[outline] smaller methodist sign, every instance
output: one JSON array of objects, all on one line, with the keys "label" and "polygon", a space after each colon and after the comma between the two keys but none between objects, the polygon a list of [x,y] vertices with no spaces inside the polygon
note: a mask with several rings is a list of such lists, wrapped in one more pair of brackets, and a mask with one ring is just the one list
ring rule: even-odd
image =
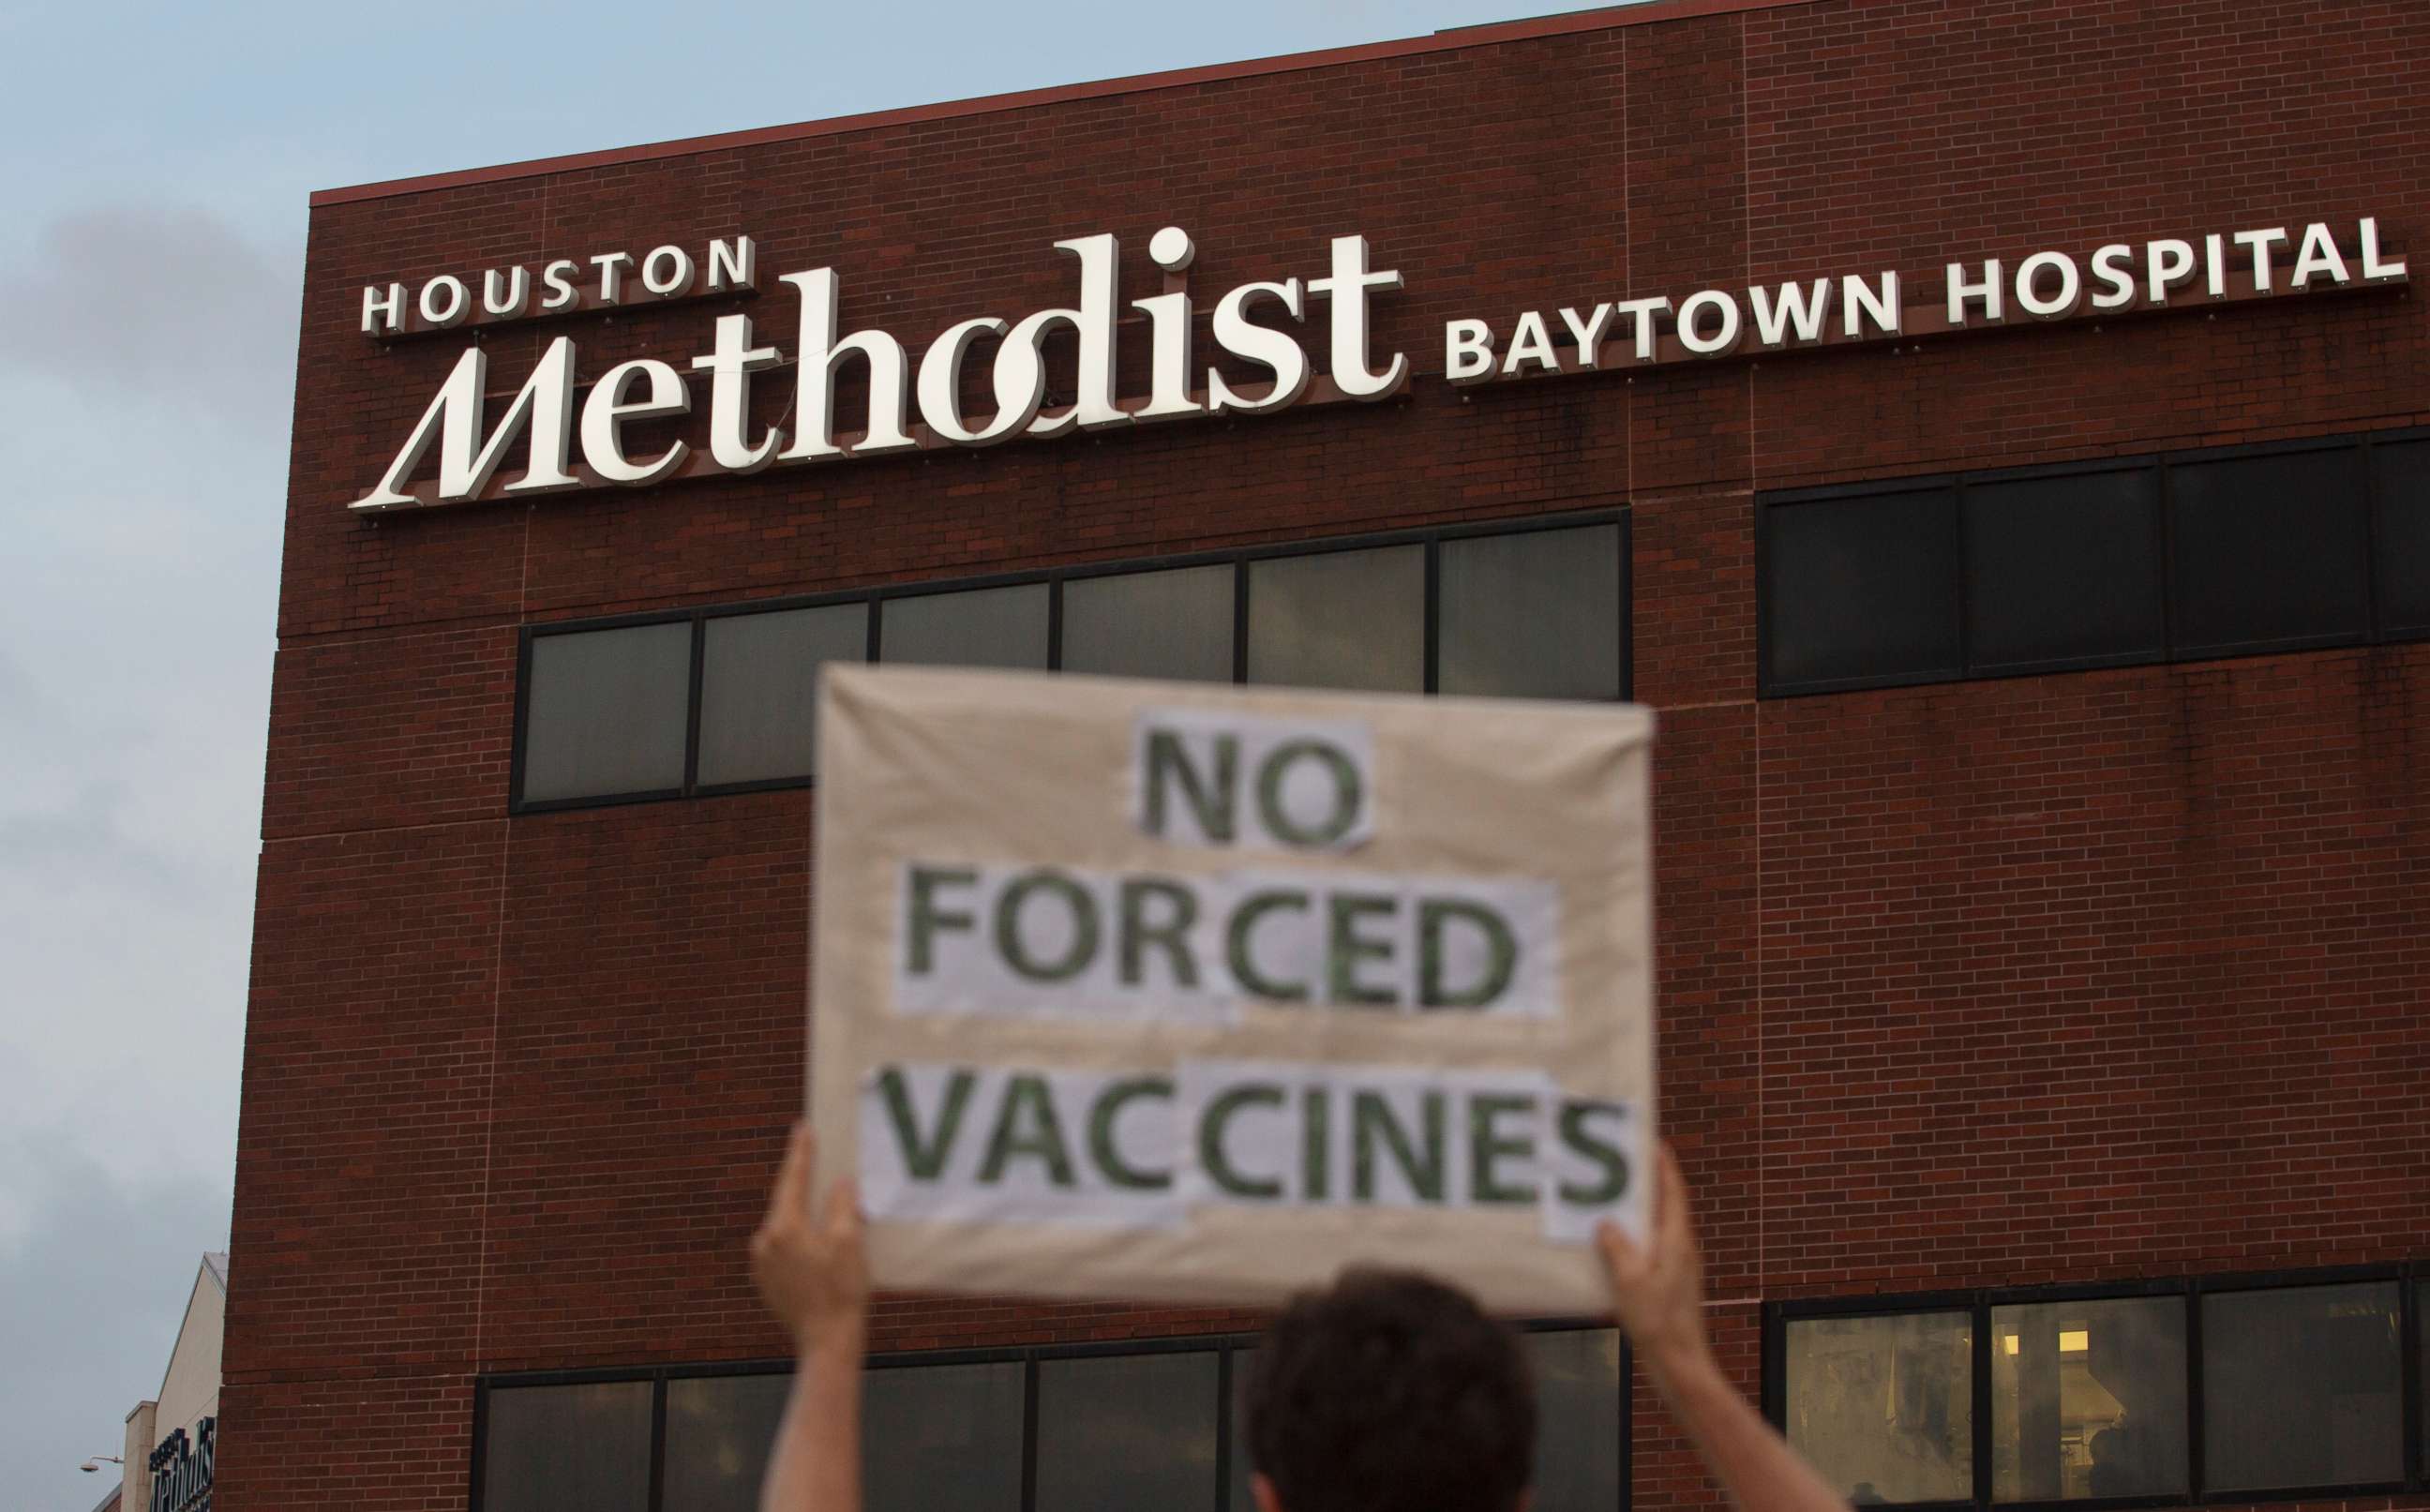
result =
[{"label": "smaller methodist sign", "polygon": [[854,1171],[862,1185],[876,1283],[891,1289],[1268,1303],[1361,1261],[1422,1267],[1460,1282],[1503,1312],[1585,1312],[1606,1304],[1589,1237],[1606,1216],[1640,1234],[1647,1216],[1653,1116],[1649,779],[1653,716],[1640,707],[1329,694],[1057,676],[829,665],[822,705],[809,1100],[827,1177]]}]

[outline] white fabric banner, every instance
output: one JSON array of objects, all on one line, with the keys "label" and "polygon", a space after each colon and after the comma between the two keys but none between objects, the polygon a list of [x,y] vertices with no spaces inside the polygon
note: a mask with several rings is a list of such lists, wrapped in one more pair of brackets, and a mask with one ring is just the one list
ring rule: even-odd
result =
[{"label": "white fabric banner", "polygon": [[877,1284],[891,1288],[1268,1304],[1359,1261],[1417,1266],[1456,1280],[1506,1314],[1601,1311],[1606,1296],[1589,1237],[1604,1216],[1642,1233],[1651,1191],[1653,1126],[1649,713],[1638,707],[1360,695],[828,664],[822,693],[809,1102],[827,1177],[848,1169],[861,1179]]}]

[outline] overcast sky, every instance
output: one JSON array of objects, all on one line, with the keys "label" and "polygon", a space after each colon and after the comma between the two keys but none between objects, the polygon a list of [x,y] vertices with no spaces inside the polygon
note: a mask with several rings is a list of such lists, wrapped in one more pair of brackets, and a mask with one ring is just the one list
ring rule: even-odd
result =
[{"label": "overcast sky", "polygon": [[86,1512],[107,1487],[76,1463],[119,1449],[124,1413],[157,1389],[200,1253],[226,1243],[306,198],[312,190],[482,164],[1403,36],[1565,8],[1520,0],[1243,0],[1175,13],[1103,0],[1046,6],[926,0],[895,5],[422,5],[0,3],[0,411],[8,417],[0,481],[0,1483],[7,1506]]}]

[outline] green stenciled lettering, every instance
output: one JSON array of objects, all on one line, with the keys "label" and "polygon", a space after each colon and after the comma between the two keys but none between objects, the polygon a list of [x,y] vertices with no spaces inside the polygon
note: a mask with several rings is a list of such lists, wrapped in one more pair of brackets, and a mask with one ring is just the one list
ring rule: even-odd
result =
[{"label": "green stenciled lettering", "polygon": [[1607,1114],[1625,1119],[1627,1110],[1620,1105],[1606,1102],[1573,1101],[1562,1104],[1557,1118],[1559,1139],[1568,1149],[1594,1162],[1603,1173],[1598,1185],[1585,1186],[1565,1182],[1557,1188],[1561,1202],[1574,1206],[1604,1205],[1618,1201],[1628,1189],[1631,1170],[1626,1156],[1619,1147],[1598,1137],[1587,1124],[1592,1115]]},{"label": "green stenciled lettering", "polygon": [[1388,1098],[1380,1092],[1361,1089],[1352,1094],[1353,1190],[1357,1202],[1374,1202],[1378,1177],[1376,1153],[1379,1142],[1386,1147],[1420,1202],[1439,1204],[1444,1200],[1445,1101],[1440,1091],[1427,1090],[1419,1096],[1424,1152],[1421,1155],[1409,1134],[1399,1122]]},{"label": "green stenciled lettering", "polygon": [[[1303,848],[1323,847],[1339,841],[1355,828],[1363,808],[1363,782],[1351,756],[1325,741],[1300,738],[1278,744],[1259,765],[1257,788],[1260,817],[1268,832],[1285,843]],[[1281,798],[1292,764],[1311,758],[1322,764],[1332,782],[1333,801],[1329,812],[1314,825],[1301,825],[1288,811]]]},{"label": "green stenciled lettering", "polygon": [[1308,894],[1296,889],[1257,892],[1244,899],[1233,913],[1227,930],[1227,956],[1231,977],[1252,996],[1273,1002],[1305,1002],[1310,993],[1307,984],[1283,983],[1264,976],[1256,966],[1250,954],[1250,937],[1257,922],[1267,913],[1286,907],[1306,913],[1311,906]]},{"label": "green stenciled lettering", "polygon": [[[1006,887],[997,899],[993,919],[995,941],[1000,955],[1016,973],[1029,981],[1053,983],[1068,980],[1085,969],[1095,955],[1100,931],[1095,902],[1077,881],[1057,872],[1040,871],[1025,874]],[[1061,900],[1073,918],[1072,937],[1060,959],[1043,960],[1031,954],[1019,927],[1023,907],[1031,896],[1043,891]]]},{"label": "green stenciled lettering", "polygon": [[[1120,886],[1120,946],[1122,981],[1126,985],[1139,985],[1143,979],[1143,958],[1150,945],[1165,951],[1175,987],[1187,989],[1197,986],[1197,965],[1184,937],[1196,922],[1198,907],[1196,895],[1180,882],[1167,878],[1140,877],[1124,879]],[[1147,916],[1151,899],[1164,905],[1162,922],[1151,922]]]},{"label": "green stenciled lettering", "polygon": [[1124,1105],[1139,1097],[1173,1098],[1173,1083],[1165,1076],[1144,1075],[1114,1081],[1102,1089],[1092,1105],[1089,1125],[1089,1148],[1092,1161],[1111,1186],[1133,1190],[1165,1190],[1173,1184],[1171,1171],[1143,1171],[1123,1161],[1114,1138],[1114,1124]]},{"label": "green stenciled lettering", "polygon": [[907,970],[913,974],[926,974],[934,969],[935,936],[942,929],[971,929],[976,921],[968,912],[941,910],[939,906],[938,889],[945,886],[969,887],[977,881],[974,869],[913,865],[909,873],[910,908]]},{"label": "green stenciled lettering", "polygon": [[879,1073],[878,1087],[898,1148],[902,1151],[908,1174],[918,1181],[938,1180],[951,1152],[974,1086],[974,1073],[966,1069],[955,1069],[947,1078],[943,1100],[933,1134],[925,1141],[920,1137],[908,1085],[900,1068],[889,1067]]},{"label": "green stenciled lettering", "polygon": [[1390,986],[1377,987],[1359,982],[1357,969],[1363,961],[1390,959],[1391,941],[1360,935],[1357,928],[1363,919],[1390,917],[1398,911],[1399,901],[1390,895],[1346,892],[1333,893],[1328,900],[1328,939],[1327,961],[1328,997],[1332,1002],[1358,1005],[1391,1005],[1398,996]]},{"label": "green stenciled lettering", "polygon": [[1169,822],[1168,787],[1176,781],[1205,839],[1212,844],[1231,844],[1236,840],[1235,809],[1239,744],[1237,735],[1218,734],[1213,739],[1214,772],[1209,779],[1191,762],[1185,739],[1177,731],[1152,728],[1147,735],[1145,759],[1145,828],[1150,835],[1165,838]]},{"label": "green stenciled lettering", "polygon": [[1307,1201],[1321,1202],[1328,1200],[1330,1180],[1329,1158],[1330,1088],[1320,1084],[1303,1088],[1302,1102],[1303,1158],[1304,1168],[1303,1196]]},{"label": "green stenciled lettering", "polygon": [[1532,1137],[1508,1138],[1496,1128],[1496,1121],[1508,1113],[1528,1111],[1535,1105],[1534,1098],[1522,1094],[1477,1094],[1469,1100],[1471,1199],[1477,1204],[1522,1204],[1533,1202],[1537,1194],[1534,1188],[1504,1185],[1497,1175],[1495,1163],[1508,1157],[1528,1158],[1535,1153]]},{"label": "green stenciled lettering", "polygon": [[[1421,955],[1419,1005],[1423,1008],[1473,1008],[1491,1005],[1506,992],[1515,973],[1518,953],[1514,930],[1499,913],[1474,902],[1457,899],[1429,899],[1420,903],[1418,930]],[[1449,989],[1443,980],[1447,965],[1446,925],[1458,919],[1474,924],[1483,935],[1487,955],[1487,970],[1477,982],[1460,990]]]},{"label": "green stenciled lettering", "polygon": [[[1016,1157],[1032,1156],[1042,1161],[1051,1184],[1067,1188],[1074,1184],[1074,1173],[1050,1088],[1043,1077],[1033,1073],[1018,1073],[1007,1078],[998,1114],[978,1175],[979,1182],[991,1185],[1000,1181],[1006,1166]],[[1024,1114],[1029,1127],[1022,1129]]]},{"label": "green stenciled lettering", "polygon": [[1283,1088],[1270,1084],[1244,1083],[1224,1089],[1209,1101],[1199,1122],[1198,1141],[1200,1163],[1211,1183],[1225,1195],[1261,1201],[1278,1200],[1283,1194],[1283,1184],[1277,1179],[1254,1179],[1240,1173],[1230,1162],[1223,1144],[1224,1127],[1239,1109],[1251,1105],[1279,1107],[1286,1100]]}]

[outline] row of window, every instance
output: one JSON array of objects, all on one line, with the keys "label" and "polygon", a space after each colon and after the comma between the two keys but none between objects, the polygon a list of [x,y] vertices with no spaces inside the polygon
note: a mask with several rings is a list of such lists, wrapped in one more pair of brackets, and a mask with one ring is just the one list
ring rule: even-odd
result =
[{"label": "row of window", "polygon": [[1778,1306],[1768,1333],[1768,1404],[1776,1422],[1834,1487],[1856,1504],[2008,1507],[2089,1501],[2254,1500],[2397,1488],[2421,1480],[2422,1437],[2430,1433],[2420,1315],[2430,1303],[2430,1283],[2381,1277],[2297,1284],[2215,1283],[2066,1300],[1978,1298],[1902,1305],[1829,1304]]},{"label": "row of window", "polygon": [[[1233,1409],[1255,1340],[1176,1340],[1149,1352],[1040,1350],[932,1361],[879,1362],[864,1377],[864,1505],[872,1512],[1037,1512],[1040,1509],[1153,1508],[1160,1512],[1251,1512],[1244,1438]],[[649,1378],[485,1385],[481,1392],[473,1512],[745,1512],[757,1506],[760,1478],[791,1379],[788,1373],[660,1374]],[[1611,1329],[1540,1329],[1522,1337],[1540,1392],[1537,1512],[1612,1512],[1622,1505],[1625,1429],[1621,1339]]]},{"label": "row of window", "polygon": [[1037,575],[1028,579],[566,627],[538,626],[527,636],[517,742],[516,807],[524,808],[743,789],[805,781],[814,773],[816,670],[826,660],[874,660],[1373,690],[1587,700],[1619,699],[1627,693],[1626,531],[1622,520],[1609,518],[1480,533],[1437,533]]},{"label": "row of window", "polygon": [[2430,440],[2414,433],[2383,433],[2272,447],[2204,452],[1765,496],[1759,506],[1761,691],[1774,695],[2365,643],[2430,636]]}]

